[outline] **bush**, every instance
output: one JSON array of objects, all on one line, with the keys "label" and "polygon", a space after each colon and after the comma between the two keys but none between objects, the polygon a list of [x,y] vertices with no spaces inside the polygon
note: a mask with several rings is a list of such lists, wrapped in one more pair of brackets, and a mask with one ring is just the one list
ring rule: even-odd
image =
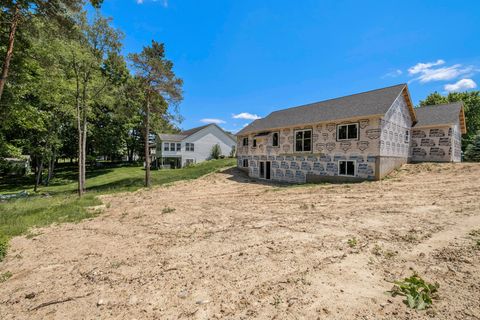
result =
[{"label": "bush", "polygon": [[232,146],[231,151],[229,157],[232,158],[236,157],[236,146]]},{"label": "bush", "polygon": [[466,147],[465,154],[465,159],[468,161],[480,162],[480,130],[473,138],[471,143]]},{"label": "bush", "polygon": [[211,153],[211,158],[214,159],[219,159],[221,155],[221,149],[219,144],[215,144],[212,148]]}]

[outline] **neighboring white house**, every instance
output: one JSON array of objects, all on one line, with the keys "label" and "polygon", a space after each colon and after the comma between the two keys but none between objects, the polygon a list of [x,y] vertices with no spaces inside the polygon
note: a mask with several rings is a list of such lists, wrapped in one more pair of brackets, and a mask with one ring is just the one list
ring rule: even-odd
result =
[{"label": "neighboring white house", "polygon": [[184,131],[177,134],[158,134],[157,138],[156,159],[158,167],[177,168],[188,165],[202,162],[211,158],[212,147],[217,144],[220,146],[222,156],[229,156],[232,150],[236,145],[236,136],[222,130],[217,124],[209,124],[203,126]]}]

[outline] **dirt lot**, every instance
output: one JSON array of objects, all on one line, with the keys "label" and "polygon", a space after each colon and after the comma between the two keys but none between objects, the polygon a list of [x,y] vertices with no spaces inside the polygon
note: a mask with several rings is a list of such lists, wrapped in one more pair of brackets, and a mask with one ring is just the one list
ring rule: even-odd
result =
[{"label": "dirt lot", "polygon": [[[282,186],[251,181],[241,173],[232,169],[196,180],[140,192],[105,197],[106,209],[97,218],[77,224],[69,224],[34,230],[34,236],[14,238],[7,260],[0,264],[0,273],[11,271],[13,276],[0,285],[0,319],[325,319],[480,319],[480,251],[470,231],[480,229],[480,166],[469,164],[424,164],[406,166],[384,181],[337,185]],[[417,312],[406,308],[401,297],[392,298],[385,292],[393,287],[391,281],[412,275],[414,269],[427,280],[440,283],[440,298],[429,311]],[[352,248],[347,241],[354,238],[358,243]]]}]

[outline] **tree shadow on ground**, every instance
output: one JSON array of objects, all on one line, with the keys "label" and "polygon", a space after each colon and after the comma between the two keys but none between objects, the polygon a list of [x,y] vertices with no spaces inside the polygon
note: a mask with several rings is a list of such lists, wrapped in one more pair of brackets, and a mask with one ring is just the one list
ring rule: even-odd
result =
[{"label": "tree shadow on ground", "polygon": [[265,185],[277,187],[288,187],[294,185],[299,185],[290,183],[276,181],[272,180],[260,179],[249,177],[247,173],[241,170],[236,167],[232,167],[224,170],[219,171],[219,173],[229,175],[228,180],[234,181],[240,183],[246,183],[260,185]]}]

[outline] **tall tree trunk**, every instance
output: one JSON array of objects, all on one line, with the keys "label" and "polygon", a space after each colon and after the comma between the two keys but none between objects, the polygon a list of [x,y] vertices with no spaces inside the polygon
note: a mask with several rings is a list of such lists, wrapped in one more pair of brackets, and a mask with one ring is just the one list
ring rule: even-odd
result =
[{"label": "tall tree trunk", "polygon": [[18,5],[16,5],[14,11],[11,24],[7,49],[3,64],[2,71],[0,79],[0,102],[2,97],[8,74],[11,59],[13,55],[14,44],[15,36],[17,28],[20,18],[20,13]]},{"label": "tall tree trunk", "polygon": [[87,131],[87,127],[86,110],[84,110],[83,129],[82,131],[83,135],[82,144],[83,144],[82,148],[83,148],[82,152],[83,160],[82,178],[82,182],[83,192],[84,194],[86,191],[86,149]]},{"label": "tall tree trunk", "polygon": [[48,172],[46,182],[46,186],[48,186],[50,181],[53,176],[53,173],[56,161],[55,156],[55,151],[53,151],[51,157],[51,158],[49,161],[48,168]]},{"label": "tall tree trunk", "polygon": [[83,144],[82,140],[83,138],[81,120],[81,114],[80,103],[81,102],[77,101],[77,117],[78,139],[78,194],[80,198],[83,194],[83,192],[84,188],[82,180],[83,175],[82,170],[83,172]]},{"label": "tall tree trunk", "polygon": [[35,181],[34,192],[37,192],[38,187],[41,181],[41,179],[43,168],[43,157],[39,158],[37,158],[37,172]]},{"label": "tall tree trunk", "polygon": [[148,96],[147,98],[146,110],[145,123],[145,187],[150,187],[151,185],[151,176],[150,167],[149,136],[149,132],[150,102]]}]

